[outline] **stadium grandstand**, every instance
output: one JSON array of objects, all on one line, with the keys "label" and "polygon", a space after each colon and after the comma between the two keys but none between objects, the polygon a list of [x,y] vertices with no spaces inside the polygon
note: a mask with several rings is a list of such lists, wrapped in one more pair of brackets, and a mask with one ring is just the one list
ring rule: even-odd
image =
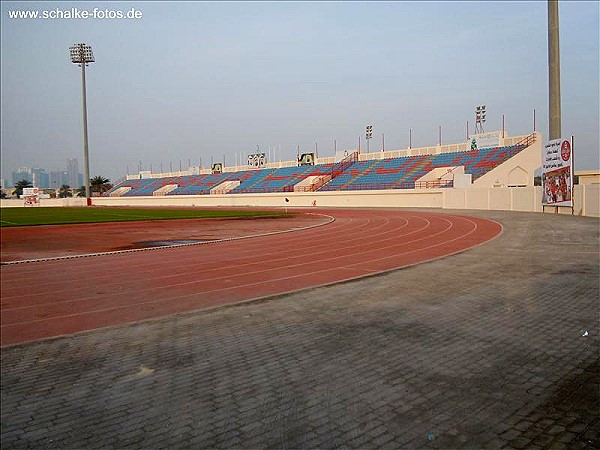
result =
[{"label": "stadium grandstand", "polygon": [[[356,149],[339,152],[332,158],[318,158],[312,153],[305,153],[297,160],[262,164],[254,168],[250,157],[248,166],[223,167],[219,162],[209,169],[191,168],[186,171],[162,173],[143,172],[133,175],[128,175],[117,183],[105,196],[117,197],[235,194],[254,193],[350,191],[363,190],[405,190],[478,186],[492,188],[494,172],[508,164],[511,176],[506,179],[503,186],[533,186],[534,171],[540,166],[539,148],[524,157],[528,149],[541,140],[536,133],[508,138],[501,131],[470,136],[467,142],[443,146],[363,153]],[[509,163],[520,155],[520,159],[514,165]],[[487,187],[480,182],[486,178]]]}]

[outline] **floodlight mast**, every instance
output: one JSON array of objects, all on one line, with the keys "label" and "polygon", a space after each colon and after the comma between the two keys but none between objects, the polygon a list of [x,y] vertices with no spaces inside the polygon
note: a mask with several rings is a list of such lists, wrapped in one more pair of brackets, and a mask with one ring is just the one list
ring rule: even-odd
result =
[{"label": "floodlight mast", "polygon": [[367,146],[367,153],[369,153],[369,142],[372,137],[372,132],[373,126],[371,125],[367,125],[365,134]]},{"label": "floodlight mast", "polygon": [[548,45],[549,89],[549,139],[552,140],[561,138],[561,98],[560,81],[560,57],[559,34],[559,21],[558,0],[548,0]]},{"label": "floodlight mast", "polygon": [[72,63],[77,64],[82,68],[82,98],[83,120],[84,148],[84,174],[86,202],[87,206],[91,205],[90,179],[89,166],[88,140],[87,119],[86,83],[85,70],[86,65],[95,61],[91,46],[83,43],[80,43],[70,47],[70,58]]},{"label": "floodlight mast", "polygon": [[482,133],[484,132],[483,125],[486,121],[486,106],[484,105],[478,105],[480,106],[476,106],[475,113],[475,132],[478,133]]}]

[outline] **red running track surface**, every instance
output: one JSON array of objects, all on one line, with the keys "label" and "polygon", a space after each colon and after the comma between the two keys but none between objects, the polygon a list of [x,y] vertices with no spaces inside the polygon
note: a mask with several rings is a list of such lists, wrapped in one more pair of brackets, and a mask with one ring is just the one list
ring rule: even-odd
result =
[{"label": "red running track surface", "polygon": [[289,233],[194,246],[1,266],[1,342],[3,346],[185,312],[252,300],[303,289],[349,280],[415,264],[463,251],[495,237],[501,232],[501,224],[482,218],[409,211],[369,210],[334,210],[318,212],[335,217],[335,222],[320,227]]}]

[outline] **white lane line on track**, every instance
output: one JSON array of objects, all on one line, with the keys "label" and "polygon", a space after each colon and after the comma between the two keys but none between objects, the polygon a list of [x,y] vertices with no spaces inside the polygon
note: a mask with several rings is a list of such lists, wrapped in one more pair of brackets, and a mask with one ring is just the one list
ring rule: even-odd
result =
[{"label": "white lane line on track", "polygon": [[[135,256],[145,250],[171,250],[175,248],[203,245],[203,249],[214,247],[207,244],[216,244],[258,237],[266,237],[261,235],[253,235],[236,238],[230,238],[221,240],[217,240],[203,243],[181,244],[174,246],[167,246],[145,249],[139,249],[127,250],[111,253],[99,253],[95,256],[107,256],[107,257],[123,255],[124,256]],[[55,274],[56,270],[54,265],[40,264],[33,264],[31,265],[23,265],[19,267],[22,280],[31,280],[29,274],[34,273],[38,276],[45,273]],[[77,268],[78,271],[88,268],[90,273],[97,274],[98,262],[93,259],[86,258],[87,255],[82,255]],[[176,263],[180,262],[180,257],[170,252],[164,252],[160,259],[161,265],[168,264],[171,262]],[[31,260],[29,261],[40,262],[67,261],[75,256],[68,258],[61,258],[57,260]],[[315,228],[323,225],[336,224],[337,220],[334,222],[330,220],[326,223],[318,224],[310,226]],[[102,271],[107,277],[111,274],[111,268],[109,267]],[[120,272],[119,268],[113,268],[112,272],[116,273]],[[304,231],[309,233],[315,230],[310,229],[296,231]],[[273,232],[282,234],[288,231],[282,232]],[[216,252],[221,252],[221,249],[216,249]],[[138,265],[139,270],[144,267]]]},{"label": "white lane line on track", "polygon": [[[148,302],[139,302],[134,304],[124,305],[122,307],[134,307],[136,304],[139,305],[151,303],[158,303],[162,301],[169,301],[173,299],[190,297],[199,293],[193,293],[169,298],[167,299]],[[436,247],[472,234],[476,230],[477,224],[471,220],[467,219],[475,228],[469,232],[463,235],[440,243],[435,245],[426,247],[427,248]],[[243,285],[241,286],[252,286],[258,284],[272,283],[284,279],[288,279],[306,276],[306,274],[299,274],[299,275],[277,279],[266,280],[262,282]],[[231,286],[223,289],[217,289],[210,291],[206,291],[203,293],[212,292],[218,292],[237,288],[240,286]],[[108,311],[114,308],[105,308],[96,310],[95,311]],[[315,271],[308,274],[313,274],[325,272],[330,269],[323,271]],[[417,249],[407,253],[412,253],[423,250],[421,249]],[[442,234],[445,231],[443,230],[431,236]],[[452,222],[444,219],[444,221],[450,223],[450,227],[448,229],[452,227]],[[461,249],[454,253],[463,251],[466,249]],[[414,241],[420,241],[426,238],[422,238]],[[369,250],[366,252],[359,252],[362,253],[366,253],[373,250]],[[390,269],[384,269],[383,271],[392,270]],[[361,263],[363,262],[355,264],[356,265],[363,264]],[[22,324],[29,322],[20,322]],[[379,256],[376,260],[380,260]],[[396,245],[388,247],[395,247]],[[392,255],[388,258],[394,257]],[[271,271],[275,269],[268,269]],[[229,276],[225,278],[232,278]],[[50,318],[46,320],[53,320]],[[79,314],[84,314],[85,313],[77,313]],[[383,270],[379,270],[380,273]],[[61,315],[56,317],[62,317]],[[38,320],[44,320],[43,318]],[[330,258],[331,260],[335,258]],[[88,311],[92,313],[93,311]],[[64,317],[69,317],[68,315]]]},{"label": "white lane line on track", "polygon": [[[194,283],[201,283],[223,279],[230,279],[236,276],[228,274],[220,277],[209,276],[189,282],[173,284],[156,288],[151,288],[140,290],[138,286],[129,291],[120,291],[118,295],[137,294],[141,292],[169,288],[186,285]],[[291,265],[274,269],[274,268],[251,272],[244,272],[244,275],[251,274],[259,274],[270,271],[277,270],[286,270],[290,267],[312,264],[312,262],[306,262],[306,254],[302,254],[275,259],[270,259],[270,262],[297,260],[303,261],[301,264]],[[307,242],[301,242],[302,245],[295,250],[286,246],[286,251],[288,254],[303,250],[310,251],[311,256],[320,255],[331,255],[331,250],[325,250],[315,253],[308,244]],[[3,311],[34,307],[46,305],[53,305],[74,302],[75,300],[71,299],[57,302],[39,303],[26,307],[4,308]],[[240,264],[235,264],[230,263],[228,267],[230,271],[240,271],[242,267],[252,266],[261,263],[254,258],[251,262]],[[212,267],[212,265],[207,268],[197,266],[193,272],[200,271],[205,275],[211,272],[217,272],[222,271],[222,267]],[[36,296],[53,294],[55,295],[61,292],[72,292],[72,289],[64,289],[62,290],[40,291],[30,294]],[[405,233],[404,236],[410,235],[428,228],[430,223],[425,219],[427,225],[409,233]],[[181,278],[190,272],[184,274],[168,275],[161,278]],[[404,220],[405,224],[401,227],[396,229],[389,230],[385,233],[380,233],[381,236],[388,236],[390,231],[395,231],[406,226],[407,222]],[[26,296],[21,293],[19,295],[11,296],[4,295],[4,299],[16,297],[22,298]],[[264,261],[267,256],[281,253],[267,253],[260,256]],[[86,301],[93,297],[86,297],[78,299],[80,301]],[[378,242],[387,241],[398,237],[396,234],[394,237],[385,239]],[[142,276],[141,280],[147,278],[147,276]],[[153,276],[153,280],[160,279]],[[85,287],[80,290],[87,290]],[[264,250],[264,245],[260,247]],[[371,247],[368,251],[373,251]],[[136,265],[136,270],[140,268]],[[387,220],[385,224],[390,223]],[[193,266],[190,262],[188,265]],[[334,243],[338,241],[331,241]],[[162,270],[164,273],[164,266]]]},{"label": "white lane line on track", "polygon": [[[188,286],[194,284],[203,284],[207,281],[215,282],[213,281],[226,279],[230,280],[241,276],[254,275],[257,279],[262,274],[266,274],[270,272],[278,272],[282,270],[292,270],[297,267],[315,265],[312,261],[289,265],[285,267],[272,268],[235,275],[229,273],[223,276],[185,282],[158,287],[131,291],[128,293],[137,295],[164,290],[170,290],[175,287],[179,287]],[[450,226],[436,233],[417,239],[384,247],[382,249],[394,248],[412,243],[430,239],[430,238],[444,233],[453,227],[453,223],[446,219],[441,219]],[[237,285],[221,289],[215,289],[177,296],[171,296],[170,299],[183,298],[195,295],[212,293],[237,288]],[[94,297],[86,297],[76,300],[67,300],[60,302],[52,302],[48,304],[55,305],[66,303],[76,303],[87,302],[91,300],[98,300]],[[351,253],[343,256],[345,258],[349,258],[373,252],[374,248],[370,248],[365,251]],[[340,257],[338,255],[331,258],[320,259],[319,262],[329,261],[333,262]],[[271,283],[279,281],[279,279],[265,279],[262,283]],[[32,308],[33,306],[6,309],[4,311],[25,309]],[[127,305],[145,304],[149,302],[137,302],[138,303],[130,303]],[[127,291],[123,292],[119,292],[119,296],[128,295]],[[388,241],[395,238],[394,236],[383,240],[381,242]],[[38,304],[34,307],[39,307],[44,306],[44,304]],[[429,227],[430,222],[426,219],[428,224],[424,229]],[[312,272],[313,273],[320,273],[320,271]],[[229,268],[233,271],[236,268]],[[301,274],[297,276],[305,276]]]},{"label": "white lane line on track", "polygon": [[[58,317],[39,319],[13,324],[4,325],[0,328],[4,328],[14,326],[22,326],[28,324],[39,323],[62,318],[72,317],[126,309],[143,305],[148,305],[166,302],[170,302],[176,299],[188,298],[199,294],[200,293],[193,293],[178,296],[174,296],[164,299],[140,302],[115,307],[92,310],[79,313],[63,315]],[[268,283],[280,282],[286,280],[309,276],[338,270],[338,266],[322,270],[305,273],[268,280],[258,281],[256,282],[205,291],[200,294],[205,294],[209,292],[221,292],[234,289],[246,288]],[[466,219],[474,225],[474,228],[467,233],[446,241],[427,247],[428,248],[438,247],[465,237],[475,232],[477,228],[477,224],[470,220]],[[400,266],[374,272],[369,272],[364,270],[366,276],[382,273],[397,269],[405,266]],[[321,285],[335,284],[354,279],[361,278],[361,276],[355,276],[350,278],[342,280],[338,280]],[[448,256],[448,254],[444,254],[427,260],[406,265],[408,266],[418,264]],[[466,247],[451,254],[455,254],[467,250],[473,247]],[[415,253],[423,249],[416,249],[406,253]],[[305,289],[316,287],[317,285],[307,286]],[[350,269],[350,265],[345,268]],[[273,295],[281,295],[279,294],[270,294]]]},{"label": "white lane line on track", "polygon": [[[477,223],[467,219],[470,222],[475,226],[471,231],[467,233],[437,244],[409,251],[402,254],[402,256],[420,251],[422,251],[448,244],[448,243],[453,242],[457,240],[462,239],[470,235],[476,231],[478,227]],[[387,256],[389,257],[384,257],[373,260],[369,262],[378,261],[389,259],[395,256]],[[348,266],[348,267],[352,267],[357,265],[360,263],[356,263]],[[448,256],[450,254],[446,254],[443,256]],[[466,249],[473,248],[471,247],[467,247]],[[456,253],[451,253],[452,254]]]},{"label": "white lane line on track", "polygon": [[[206,281],[214,281],[220,279],[231,279],[236,277],[229,274],[222,277],[203,279],[195,279],[194,281],[159,287],[140,290],[139,287],[133,291],[119,291],[119,296],[127,295],[128,293],[138,295],[143,292],[159,291],[165,289],[169,290],[173,287],[204,283]],[[12,311],[14,310],[41,307],[49,304],[54,305],[86,302],[89,300],[98,300],[94,297],[85,297],[76,300],[72,299],[58,302],[53,302],[46,304],[38,304],[30,306],[10,308],[5,308],[4,311]],[[252,274],[257,275],[280,270],[288,270],[293,267],[298,267],[312,263],[294,264],[284,268],[275,268],[265,269],[258,271],[244,273],[244,275]],[[403,245],[423,240],[439,234],[443,233],[452,226],[451,222],[445,219],[441,219],[447,223],[451,223],[449,227],[433,235],[428,235],[422,238],[417,239],[400,244]],[[353,252],[343,257],[352,257],[356,255],[365,254],[374,251],[373,247],[363,252]],[[325,261],[334,261],[339,257],[325,259]],[[386,238],[380,242],[388,241],[393,238]],[[398,247],[399,244],[396,244],[390,247]],[[428,228],[429,224],[422,229]],[[414,232],[406,234],[414,234]],[[256,265],[256,262],[251,263]],[[427,219],[419,218],[423,220]],[[52,291],[48,293],[54,293]]]},{"label": "white lane line on track", "polygon": [[[117,267],[112,272],[104,268],[101,275],[91,277],[82,272],[78,265],[77,277],[82,278],[84,277],[87,282],[103,279],[111,280],[116,276],[122,275],[122,269]],[[194,255],[187,255],[186,262],[186,266],[195,266],[197,264],[201,264],[212,257],[212,253],[222,254],[222,249],[214,247],[204,247],[203,252],[199,257],[202,261],[196,262]],[[264,250],[266,246],[262,243],[258,244],[249,241],[245,243],[251,247],[243,250],[242,254],[247,254],[253,257],[252,261],[245,265],[251,265],[256,263],[255,257],[257,250]],[[66,280],[56,278],[53,273],[53,282],[49,283],[40,283],[36,284],[29,279],[31,278],[24,275],[21,279],[21,282],[27,280],[29,286],[39,288],[45,286],[51,286],[55,284],[64,285]],[[169,259],[163,257],[158,262],[153,262],[146,264],[152,266],[157,273],[165,273],[164,267],[169,265]],[[286,249],[293,247],[289,244],[297,241],[301,242],[301,249],[306,248],[309,237],[305,235],[294,240],[286,240]],[[337,235],[327,241],[318,242],[314,239],[310,238],[308,244],[312,247],[319,245],[327,245],[331,242],[338,242]],[[188,269],[184,271],[176,271],[162,277],[153,277],[153,279],[169,278],[173,276],[180,276],[190,273]],[[261,253],[262,259],[281,254],[279,250],[271,253]],[[137,263],[135,266],[136,273],[139,273],[146,265]],[[72,289],[65,289],[41,292],[42,294],[55,292],[68,291],[72,291]],[[172,262],[181,263],[181,255],[175,255]],[[358,223],[360,228],[369,226],[371,219],[363,223]],[[140,279],[146,279],[150,274],[147,268]],[[95,275],[98,271],[97,266],[95,263],[90,271]],[[17,283],[20,279],[16,278],[11,280],[13,283]],[[4,298],[8,298],[15,297],[5,293]],[[390,220],[386,220],[380,227],[384,227]],[[292,257],[273,259],[275,260],[285,260]],[[222,264],[231,264],[231,261],[226,261]],[[220,270],[219,268],[215,268],[210,270]],[[41,274],[36,274],[39,279]],[[241,254],[237,251],[236,256]],[[24,295],[20,292],[19,296]]]},{"label": "white lane line on track", "polygon": [[71,255],[56,257],[34,259],[13,261],[2,262],[1,266],[10,265],[54,261],[72,259],[128,253],[159,250],[193,246],[247,239],[251,238],[262,237],[293,232],[310,229],[321,226],[326,225],[335,221],[334,217],[323,214],[309,213],[305,214],[320,215],[330,218],[328,222],[321,224],[315,224],[304,227],[272,232],[262,233],[255,235],[227,238],[212,241],[198,242],[194,243],[176,244],[168,246],[151,247],[145,248],[92,253],[88,254]]}]

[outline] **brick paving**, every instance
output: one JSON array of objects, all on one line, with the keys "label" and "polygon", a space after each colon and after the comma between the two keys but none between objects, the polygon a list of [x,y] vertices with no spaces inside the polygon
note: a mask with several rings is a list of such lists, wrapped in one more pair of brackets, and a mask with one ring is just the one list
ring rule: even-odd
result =
[{"label": "brick paving", "polygon": [[489,243],[455,256],[369,278],[222,309],[193,313],[2,349],[1,410],[1,448],[149,448],[467,448],[588,449],[600,447],[599,220],[587,218],[520,213],[467,211],[502,222],[504,234]]}]

